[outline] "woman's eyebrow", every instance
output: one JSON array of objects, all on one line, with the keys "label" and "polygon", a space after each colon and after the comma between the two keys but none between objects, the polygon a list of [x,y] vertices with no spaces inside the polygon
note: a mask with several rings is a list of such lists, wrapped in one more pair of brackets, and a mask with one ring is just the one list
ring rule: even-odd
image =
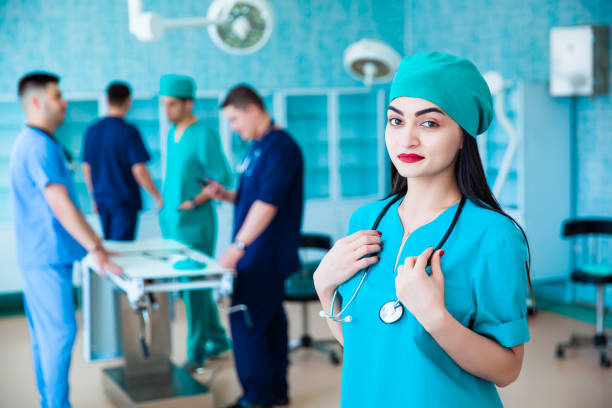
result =
[{"label": "woman's eyebrow", "polygon": [[[432,112],[436,112],[441,114],[444,115],[444,111],[443,113],[440,109],[433,107],[429,108],[428,108],[415,112],[414,116],[416,117],[424,114]],[[391,107],[388,108],[391,109]]]},{"label": "woman's eyebrow", "polygon": [[394,111],[395,112],[402,116],[404,116],[403,112],[398,109],[393,107],[394,106],[388,106],[388,110]]}]

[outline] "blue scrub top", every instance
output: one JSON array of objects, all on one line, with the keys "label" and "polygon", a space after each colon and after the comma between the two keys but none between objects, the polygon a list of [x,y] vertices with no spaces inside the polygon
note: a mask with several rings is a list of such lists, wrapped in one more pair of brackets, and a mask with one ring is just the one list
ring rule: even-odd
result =
[{"label": "blue scrub top", "polygon": [[[383,249],[380,254],[380,261],[372,267],[353,303],[349,306],[343,316],[352,315],[352,322],[342,324],[344,343],[344,355],[341,398],[341,407],[499,407],[503,405],[493,383],[472,375],[458,366],[408,310],[404,308],[404,316],[395,324],[384,324],[379,317],[379,310],[384,303],[396,299],[394,266],[403,235],[403,229],[398,212],[399,200],[390,207],[377,229],[382,232]],[[520,231],[511,220],[500,214],[480,207],[468,200],[452,233],[442,248],[446,252],[440,263],[445,279],[445,301],[447,309],[463,325],[508,347],[522,344],[530,340],[526,317],[526,295],[528,291],[526,263],[528,255],[525,241]],[[445,211],[434,220],[412,232],[405,243],[397,265],[402,265],[406,257],[419,255],[429,246],[436,246],[445,234],[458,207],[458,203]],[[355,212],[350,220],[349,233],[368,229],[389,199],[366,205]],[[338,288],[344,302],[348,301],[362,276],[361,271]]]},{"label": "blue scrub top", "polygon": [[66,231],[52,212],[43,194],[45,187],[53,182],[65,186],[71,200],[78,207],[72,176],[62,148],[57,141],[43,131],[32,127],[25,127],[18,136],[12,150],[10,162],[10,183],[12,216],[14,221],[17,262],[21,268],[49,265],[63,265],[70,264],[84,256],[86,252],[82,246]]},{"label": "blue scrub top", "polygon": [[95,201],[112,208],[120,208],[129,207],[138,210],[142,208],[142,202],[140,189],[131,171],[133,165],[149,161],[150,157],[142,140],[140,133],[136,127],[126,122],[123,118],[113,117],[106,117],[99,120],[89,127],[86,133],[82,153],[82,160],[90,165]]},{"label": "blue scrub top", "polygon": [[247,247],[244,257],[239,262],[237,266],[238,271],[255,271],[263,269],[285,276],[298,271],[300,267],[298,251],[303,210],[303,160],[300,148],[285,130],[271,129],[267,134],[253,142],[243,162],[234,214],[234,237],[241,227],[253,202],[259,200],[277,207],[278,211],[271,223],[257,239]]}]

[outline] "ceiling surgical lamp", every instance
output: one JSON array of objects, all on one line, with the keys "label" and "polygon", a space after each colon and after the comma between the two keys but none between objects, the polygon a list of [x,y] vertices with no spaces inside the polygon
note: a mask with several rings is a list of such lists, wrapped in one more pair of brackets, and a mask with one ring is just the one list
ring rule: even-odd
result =
[{"label": "ceiling surgical lamp", "polygon": [[154,12],[143,11],[142,0],[128,0],[129,30],[135,37],[144,42],[148,42],[161,39],[168,30],[181,28],[206,26],[213,42],[221,49],[231,54],[242,55],[254,53],[264,46],[270,38],[274,23],[274,14],[267,0],[214,0],[211,4],[205,17],[165,18]]}]

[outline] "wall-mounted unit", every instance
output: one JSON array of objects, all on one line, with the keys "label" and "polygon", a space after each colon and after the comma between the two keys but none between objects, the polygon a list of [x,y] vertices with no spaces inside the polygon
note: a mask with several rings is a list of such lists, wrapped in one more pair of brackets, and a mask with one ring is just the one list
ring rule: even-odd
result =
[{"label": "wall-mounted unit", "polygon": [[555,27],[550,30],[550,93],[554,96],[588,96],[608,93],[609,85],[609,66],[610,26],[604,26],[580,25],[582,26]]}]

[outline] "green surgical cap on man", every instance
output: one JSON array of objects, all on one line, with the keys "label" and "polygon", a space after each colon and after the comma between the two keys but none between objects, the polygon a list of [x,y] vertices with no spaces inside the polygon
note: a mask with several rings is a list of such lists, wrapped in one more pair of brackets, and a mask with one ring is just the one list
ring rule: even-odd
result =
[{"label": "green surgical cap on man", "polygon": [[443,110],[469,134],[474,137],[487,130],[493,118],[493,102],[489,88],[485,80],[473,63],[466,59],[439,52],[425,52],[403,58],[392,82],[389,102],[398,97],[415,97],[427,100],[438,106]]},{"label": "green surgical cap on man", "polygon": [[163,75],[160,81],[160,96],[167,96],[182,99],[194,99],[195,95],[195,82],[191,77],[182,75],[172,74]]}]

